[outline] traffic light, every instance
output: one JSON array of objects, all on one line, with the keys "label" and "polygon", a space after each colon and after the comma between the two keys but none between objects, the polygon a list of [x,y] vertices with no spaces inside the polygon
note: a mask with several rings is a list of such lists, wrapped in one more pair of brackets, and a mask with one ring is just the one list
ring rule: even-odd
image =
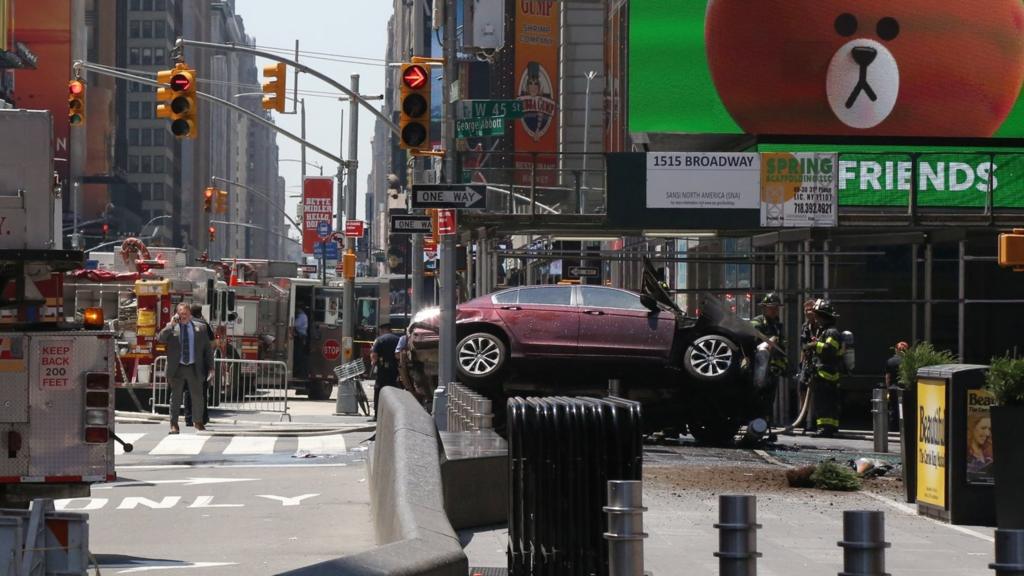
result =
[{"label": "traffic light", "polygon": [[212,187],[207,187],[204,192],[204,213],[210,213],[212,208],[213,198],[215,194],[215,189]]},{"label": "traffic light", "polygon": [[197,116],[198,112],[196,97],[196,82],[195,71],[191,69],[185,64],[179,63],[174,69],[157,72],[157,82],[167,85],[158,89],[156,95],[158,102],[156,113],[157,118],[167,118],[171,120],[171,131],[176,137],[193,139],[198,136]]},{"label": "traffic light", "polygon": [[215,241],[216,237],[216,228],[212,225],[208,227],[209,239],[211,243]]},{"label": "traffic light", "polygon": [[408,64],[402,64],[401,70],[400,93],[400,147],[407,150],[411,149],[416,150],[424,147],[428,140],[430,131],[430,66],[426,64]]},{"label": "traffic light", "polygon": [[83,81],[77,79],[69,81],[68,86],[69,91],[68,100],[68,115],[70,126],[79,126],[85,123],[85,101],[86,87]]},{"label": "traffic light", "polygon": [[275,110],[282,113],[285,111],[286,78],[287,72],[285,63],[277,63],[277,64],[265,66],[263,70],[263,76],[268,79],[268,82],[263,83],[262,88],[264,95],[262,101],[262,108],[265,110]]},{"label": "traffic light", "polygon": [[103,223],[102,226],[102,237],[104,241],[107,239],[109,233],[110,227],[109,223]]},{"label": "traffic light", "polygon": [[1002,267],[1011,267],[1019,270],[1024,269],[1024,229],[1014,229],[1012,233],[999,234],[998,251],[998,264]]},{"label": "traffic light", "polygon": [[228,210],[228,194],[227,190],[221,189],[217,189],[216,212],[220,214],[227,214]]}]

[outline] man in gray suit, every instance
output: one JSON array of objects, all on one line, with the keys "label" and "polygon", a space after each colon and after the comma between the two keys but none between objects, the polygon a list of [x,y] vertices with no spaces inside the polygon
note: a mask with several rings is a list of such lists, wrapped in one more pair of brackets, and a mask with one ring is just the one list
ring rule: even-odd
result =
[{"label": "man in gray suit", "polygon": [[196,430],[204,430],[204,409],[202,383],[209,377],[214,365],[212,349],[205,326],[200,323],[193,322],[189,305],[184,302],[178,304],[174,318],[158,333],[158,340],[166,345],[167,367],[167,377],[170,387],[170,434],[179,434],[178,419],[183,390],[187,386],[190,391],[194,421]]}]

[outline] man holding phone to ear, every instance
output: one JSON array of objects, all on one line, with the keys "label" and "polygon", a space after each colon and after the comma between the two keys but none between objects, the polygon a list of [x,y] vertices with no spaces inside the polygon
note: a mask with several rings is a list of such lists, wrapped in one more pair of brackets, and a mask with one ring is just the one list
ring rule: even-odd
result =
[{"label": "man holding phone to ear", "polygon": [[208,377],[213,368],[213,357],[211,344],[204,324],[193,322],[189,304],[182,302],[177,305],[176,312],[172,319],[158,334],[158,340],[166,345],[167,367],[167,378],[170,388],[170,434],[179,434],[178,419],[183,391],[186,386],[190,389],[193,416],[196,430],[205,430],[202,384]]}]

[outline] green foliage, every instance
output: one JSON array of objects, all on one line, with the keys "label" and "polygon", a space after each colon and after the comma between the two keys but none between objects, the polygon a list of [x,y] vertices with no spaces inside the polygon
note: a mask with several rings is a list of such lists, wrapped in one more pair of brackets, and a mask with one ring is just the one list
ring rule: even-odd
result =
[{"label": "green foliage", "polygon": [[992,358],[990,368],[986,375],[986,386],[994,395],[999,405],[1008,406],[1024,406],[1024,358],[1013,358],[1009,356]]},{"label": "green foliage", "polygon": [[854,491],[859,490],[861,486],[861,482],[854,471],[848,467],[840,465],[834,461],[830,460],[819,463],[810,478],[816,488],[827,490],[844,491]]},{"label": "green foliage", "polygon": [[947,350],[936,350],[930,342],[919,342],[902,353],[902,361],[899,368],[899,384],[904,388],[910,388],[916,381],[916,375],[919,368],[936,365],[956,363],[958,358],[951,352]]}]

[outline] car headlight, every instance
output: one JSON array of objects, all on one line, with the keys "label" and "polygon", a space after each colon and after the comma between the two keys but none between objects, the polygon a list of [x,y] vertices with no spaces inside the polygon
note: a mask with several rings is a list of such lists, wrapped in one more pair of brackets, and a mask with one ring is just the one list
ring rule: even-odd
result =
[{"label": "car headlight", "polygon": [[410,324],[425,322],[428,322],[436,318],[440,315],[440,307],[430,307],[421,310],[412,317]]}]

